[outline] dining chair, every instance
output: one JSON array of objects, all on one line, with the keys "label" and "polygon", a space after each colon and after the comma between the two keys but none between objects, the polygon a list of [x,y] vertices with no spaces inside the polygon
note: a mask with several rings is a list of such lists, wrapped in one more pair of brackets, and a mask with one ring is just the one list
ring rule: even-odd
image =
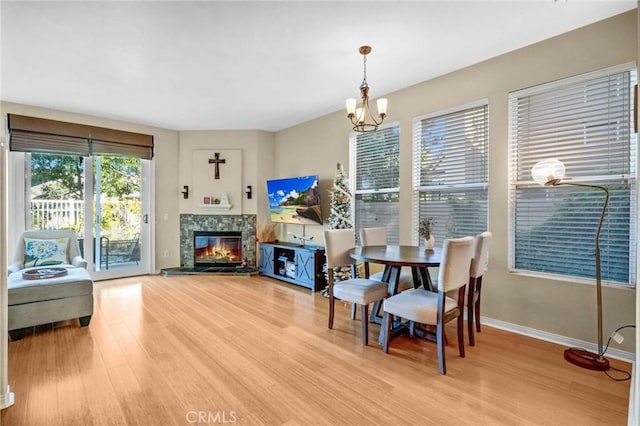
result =
[{"label": "dining chair", "polygon": [[[369,228],[362,228],[359,233],[362,246],[387,246],[387,238],[386,229],[383,227],[371,227]],[[398,283],[398,291],[403,291],[409,289],[414,288],[414,281],[413,274],[409,271],[401,271]],[[370,276],[369,267],[369,262],[365,262],[364,265],[365,273],[365,277],[382,282],[383,272],[377,272]]]},{"label": "dining chair", "polygon": [[355,247],[355,233],[353,229],[335,229],[324,231],[324,239],[328,273],[329,317],[328,328],[333,329],[335,306],[335,298],[361,306],[362,340],[363,345],[368,345],[368,305],[381,300],[387,296],[387,284],[379,281],[365,278],[353,278],[342,281],[334,282],[334,268],[349,266],[352,272],[352,276],[355,277],[355,265],[356,261],[349,256],[349,251]]},{"label": "dining chair", "polygon": [[482,280],[484,272],[488,269],[488,247],[492,236],[491,232],[486,231],[476,236],[474,253],[470,268],[469,276],[467,310],[467,317],[469,340],[470,346],[475,346],[474,323],[476,332],[480,332],[480,301]]},{"label": "dining chair", "polygon": [[[457,318],[457,332],[459,353],[460,357],[465,357],[463,317],[466,285],[469,277],[469,266],[471,262],[473,251],[474,238],[469,236],[462,238],[445,240],[443,244],[441,264],[439,270],[437,292],[432,292],[422,288],[407,290],[384,300],[383,305],[384,314],[382,343],[384,352],[388,353],[391,328],[394,317],[403,318],[416,323],[435,326],[437,346],[439,370],[441,374],[446,374],[444,325]],[[458,290],[455,299],[447,296],[447,291]]]}]

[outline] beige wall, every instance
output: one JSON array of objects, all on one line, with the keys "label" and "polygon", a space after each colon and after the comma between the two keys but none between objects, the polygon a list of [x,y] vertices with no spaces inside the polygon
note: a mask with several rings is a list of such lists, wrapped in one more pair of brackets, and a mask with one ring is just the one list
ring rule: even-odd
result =
[{"label": "beige wall", "polygon": [[[156,260],[155,265],[157,269],[179,265],[179,219],[177,197],[179,193],[178,186],[178,131],[158,128],[102,118],[87,115],[77,114],[6,102],[1,102],[0,107],[1,114],[4,119],[8,113],[12,113],[57,120],[110,128],[153,135],[155,146],[154,164],[155,168],[154,178],[155,198],[155,246]],[[165,251],[169,251],[169,256],[164,256]]]},{"label": "beige wall", "polygon": [[[638,41],[635,10],[624,14],[414,86],[386,95],[389,100],[389,122],[397,121],[400,125],[401,242],[409,244],[414,231],[412,226],[411,183],[412,121],[414,117],[486,98],[489,102],[490,118],[490,157],[489,228],[494,234],[490,256],[490,270],[485,278],[482,309],[482,315],[498,320],[595,343],[597,336],[594,286],[513,274],[508,271],[508,93],[515,90],[619,64],[635,61]],[[330,187],[336,161],[348,165],[348,141],[351,128],[344,113],[340,111],[277,133],[275,137],[275,161],[277,174],[284,176],[312,172],[320,174],[322,194]],[[604,339],[618,326],[635,323],[635,295],[632,289],[604,288]],[[633,339],[627,339],[618,349],[635,352]],[[357,76],[353,76],[355,94],[358,82]],[[375,97],[375,80],[371,90]]]},{"label": "beige wall", "polygon": [[[260,192],[265,185],[265,170],[273,170],[273,134],[268,132],[253,130],[213,130],[209,131],[179,131],[179,187],[181,191],[184,184],[189,186],[191,191],[203,182],[212,182],[213,166],[207,167],[199,174],[200,168],[195,167],[193,154],[195,150],[240,150],[242,166],[238,168],[236,164],[229,163],[220,166],[220,177],[238,173],[237,182],[230,182],[225,190],[230,194],[237,189],[242,202],[230,201],[241,205],[241,210],[232,212],[220,212],[220,214],[257,214],[259,207],[269,209],[264,192]],[[217,214],[198,207],[201,201],[195,200],[193,196],[186,200],[179,196],[180,213],[205,214]],[[248,199],[245,193],[246,185],[251,185],[254,192],[252,199]]]}]

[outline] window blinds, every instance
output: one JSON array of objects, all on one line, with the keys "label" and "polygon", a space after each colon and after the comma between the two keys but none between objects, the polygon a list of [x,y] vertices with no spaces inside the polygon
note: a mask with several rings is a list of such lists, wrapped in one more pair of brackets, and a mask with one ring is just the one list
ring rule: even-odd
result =
[{"label": "window blinds", "polygon": [[[444,239],[461,237],[469,235],[474,236],[488,229],[488,113],[488,101],[484,100],[449,110],[415,118],[413,122],[413,176],[414,198],[414,228],[417,229],[419,218],[433,217],[437,220],[433,230],[434,237],[441,243]],[[414,243],[422,243],[415,232]]]},{"label": "window blinds", "polygon": [[94,155],[115,155],[133,157],[144,159],[152,159],[154,146],[153,136],[136,133],[78,124],[12,114],[8,114],[8,123],[10,138],[10,150],[15,151],[79,155],[83,156]]},{"label": "window blinds", "polygon": [[399,244],[399,236],[399,125],[393,125],[375,132],[363,133],[354,133],[351,138],[351,177],[355,201],[354,206],[356,235],[359,235],[359,229],[367,227],[385,227],[387,231],[387,240],[389,244]]},{"label": "window blinds", "polygon": [[632,88],[636,79],[633,65],[627,65],[526,89],[510,94],[510,176],[511,242],[510,262],[512,269],[595,279],[594,245],[596,232],[605,192],[591,188],[567,187],[542,187],[532,182],[531,167],[542,159],[555,158],[563,162],[566,168],[566,181],[571,181],[605,186],[610,192],[609,206],[600,237],[603,281],[622,283],[633,283],[635,258],[636,164],[636,136],[631,129]]}]

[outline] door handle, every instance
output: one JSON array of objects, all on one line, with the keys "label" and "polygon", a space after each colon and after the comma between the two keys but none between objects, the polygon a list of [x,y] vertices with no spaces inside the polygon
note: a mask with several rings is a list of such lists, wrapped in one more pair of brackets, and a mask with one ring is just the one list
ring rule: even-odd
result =
[{"label": "door handle", "polygon": [[143,219],[143,223],[148,224],[148,214],[144,214],[142,218]]}]

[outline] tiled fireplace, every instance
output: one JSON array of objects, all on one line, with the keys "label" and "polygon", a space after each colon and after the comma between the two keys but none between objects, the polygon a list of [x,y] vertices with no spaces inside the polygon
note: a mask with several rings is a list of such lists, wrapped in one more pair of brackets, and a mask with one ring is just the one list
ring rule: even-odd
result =
[{"label": "tiled fireplace", "polygon": [[180,214],[180,259],[181,267],[192,268],[197,263],[194,255],[196,251],[194,248],[194,235],[196,232],[213,234],[230,235],[239,235],[241,243],[241,247],[237,247],[236,251],[241,251],[241,258],[246,258],[248,266],[255,266],[256,262],[255,241],[256,231],[255,227],[256,221],[256,215],[206,215]]}]

